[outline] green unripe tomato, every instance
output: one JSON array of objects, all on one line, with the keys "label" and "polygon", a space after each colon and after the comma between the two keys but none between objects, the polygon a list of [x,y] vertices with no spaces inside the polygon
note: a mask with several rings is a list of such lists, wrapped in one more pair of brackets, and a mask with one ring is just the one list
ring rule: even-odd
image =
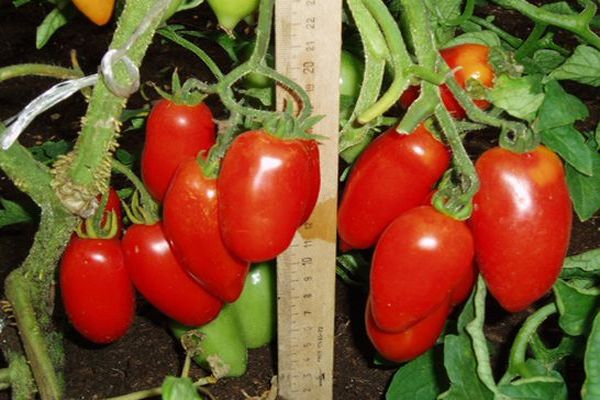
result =
[{"label": "green unripe tomato", "polygon": [[[242,81],[245,87],[249,89],[251,88],[262,89],[274,86],[273,85],[273,81],[268,77],[255,72],[251,72],[243,77]],[[254,40],[247,43],[242,46],[239,55],[240,61],[247,61],[251,57],[253,50],[255,46],[255,42]],[[272,52],[273,51],[269,51],[266,56],[266,62],[269,67],[273,67],[274,63]]]},{"label": "green unripe tomato", "polygon": [[356,57],[350,53],[342,49],[341,56],[340,79],[340,95],[349,97],[353,99],[357,98],[360,91],[360,85],[362,81],[364,67],[362,62]]},{"label": "green unripe tomato", "polygon": [[258,8],[259,0],[208,0],[207,2],[215,14],[221,27],[228,32],[234,31],[234,29],[241,20],[255,12]]}]

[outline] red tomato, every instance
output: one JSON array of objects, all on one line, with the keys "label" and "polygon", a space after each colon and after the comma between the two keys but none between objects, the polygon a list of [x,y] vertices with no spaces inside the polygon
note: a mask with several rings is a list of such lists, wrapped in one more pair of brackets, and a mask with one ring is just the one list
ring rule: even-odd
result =
[{"label": "red tomato", "polygon": [[320,157],[318,143],[314,140],[308,140],[304,142],[309,153],[309,188],[307,198],[307,203],[304,215],[302,218],[302,223],[306,222],[310,216],[317,202],[320,190],[321,181],[320,170]]},{"label": "red tomato", "polygon": [[222,302],[205,291],[183,268],[174,255],[164,235],[161,222],[153,225],[133,225],[126,232],[122,241],[123,252],[125,257],[125,264],[128,269],[134,285],[149,302],[167,316],[185,325],[192,326],[201,326],[215,318],[218,314],[222,306]]},{"label": "red tomato", "polygon": [[147,122],[145,143],[142,156],[141,167],[143,181],[151,194],[156,200],[161,201],[168,187],[170,180],[181,161],[189,157],[196,157],[201,150],[208,150],[215,142],[215,125],[211,111],[203,102],[193,106],[179,105],[167,100],[161,100],[153,107]]},{"label": "red tomato", "polygon": [[217,216],[217,204],[218,200],[216,179],[207,178],[195,158],[191,158],[183,162],[177,170],[165,197],[163,209],[163,222],[165,234],[170,242],[174,252],[184,267],[208,292],[226,302],[233,302],[238,298],[243,288],[245,279],[248,272],[249,263],[241,260],[234,256],[224,245],[221,239]]},{"label": "red tomato", "polygon": [[311,164],[309,151],[302,140],[287,140],[278,138],[263,131],[248,131],[237,137],[224,157],[217,185],[219,195],[218,214],[222,237],[226,246],[241,259],[253,262],[269,260],[275,257],[287,248],[292,240],[295,232],[306,216],[308,200],[311,195]]},{"label": "red tomato", "polygon": [[405,330],[395,333],[391,333],[381,330],[377,325],[373,317],[369,303],[367,305],[365,314],[366,328],[367,334],[377,351],[386,359],[395,362],[404,362],[409,361],[424,353],[434,346],[444,327],[448,315],[450,311],[449,301],[446,299],[429,314],[411,327]]},{"label": "red tomato", "polygon": [[62,297],[66,312],[71,322],[78,332],[91,341],[98,343],[110,343],[123,336],[133,321],[135,304],[133,287],[124,263],[123,255],[118,239],[82,239],[74,237],[70,242],[61,260],[60,273],[60,284]]},{"label": "red tomato", "polygon": [[[495,78],[494,70],[489,63],[489,47],[478,44],[461,44],[456,46],[444,49],[440,51],[442,57],[451,69],[461,68],[455,72],[454,76],[461,87],[465,88],[469,79],[477,79],[484,87],[491,87]],[[460,119],[465,117],[466,113],[452,94],[446,85],[441,85],[440,89],[443,103],[448,110],[455,118]],[[420,90],[418,86],[410,86],[402,95],[400,99],[400,103],[404,108],[408,108],[419,95]],[[482,100],[474,100],[474,102],[480,109],[487,109],[489,106],[489,102]]]},{"label": "red tomato", "polygon": [[422,319],[450,297],[457,284],[468,272],[472,265],[474,249],[472,236],[466,224],[440,213],[430,206],[419,206],[404,213],[394,220],[384,232],[378,242],[373,256],[370,279],[371,297],[371,310],[379,328],[389,332],[398,332],[408,328]]},{"label": "red tomato", "polygon": [[451,306],[454,306],[463,302],[469,297],[472,291],[476,281],[478,271],[475,263],[472,263],[471,267],[467,271],[464,276],[460,279],[452,292],[451,299]]},{"label": "red tomato", "polygon": [[529,153],[517,154],[497,147],[484,152],[475,165],[482,186],[474,198],[474,211],[470,222],[475,241],[477,263],[491,293],[506,310],[513,312],[523,310],[550,290],[559,275],[569,243],[572,218],[572,208],[562,163],[556,154],[541,145]]},{"label": "red tomato", "polygon": [[353,167],[345,187],[338,213],[338,232],[343,242],[348,246],[356,248],[367,248],[373,246],[383,231],[391,221],[403,212],[422,203],[434,185],[449,166],[450,156],[445,146],[431,135],[432,134],[421,124],[411,135],[403,135],[396,133],[395,128],[391,128],[373,141],[364,151]]}]

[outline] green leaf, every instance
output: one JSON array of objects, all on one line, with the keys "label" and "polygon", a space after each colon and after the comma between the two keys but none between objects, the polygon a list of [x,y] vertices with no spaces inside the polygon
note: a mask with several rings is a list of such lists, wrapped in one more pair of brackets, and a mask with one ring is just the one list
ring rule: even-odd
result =
[{"label": "green leaf", "polygon": [[542,91],[541,81],[542,77],[539,75],[532,75],[518,78],[514,78],[507,75],[502,75],[497,78],[493,89],[489,91],[489,98],[494,105],[503,109],[512,116],[526,120],[531,121],[535,118],[536,113],[544,100],[544,94]]},{"label": "green leaf", "polygon": [[596,400],[600,398],[600,325],[600,312],[598,312],[594,319],[590,334],[588,338],[584,359],[584,368],[586,376],[583,386],[581,390],[582,400]]},{"label": "green leaf", "polygon": [[514,400],[566,400],[568,395],[566,385],[563,379],[558,377],[552,377],[538,376],[538,377],[519,379],[513,382],[499,386],[500,392],[505,395]]},{"label": "green leaf", "polygon": [[17,203],[0,197],[0,205],[3,207],[0,210],[0,228],[10,225],[21,223],[33,222],[33,218],[30,214],[24,207]]},{"label": "green leaf", "polygon": [[179,378],[171,376],[167,376],[162,385],[162,400],[202,400],[193,384],[192,380],[187,377],[183,377]]},{"label": "green leaf", "polygon": [[539,110],[537,119],[534,124],[534,128],[538,131],[542,131],[566,125],[570,125],[579,120],[587,118],[589,114],[587,107],[581,100],[574,96],[567,93],[557,81],[551,80],[545,84],[545,98]]},{"label": "green leaf", "polygon": [[19,7],[24,5],[32,1],[30,0],[13,0],[12,4],[13,2],[14,7]]},{"label": "green leaf", "polygon": [[502,43],[499,37],[495,32],[487,30],[483,30],[476,32],[468,32],[463,34],[456,37],[444,44],[444,47],[450,47],[455,46],[460,44],[471,43],[486,45],[489,47],[500,47]]},{"label": "green leaf", "polygon": [[69,20],[72,19],[75,14],[75,8],[71,5],[70,0],[59,0],[56,7],[49,13],[38,27],[36,33],[36,48],[40,49],[44,47],[57,30],[66,25]]},{"label": "green leaf", "polygon": [[585,277],[592,277],[600,274],[600,248],[591,250],[575,255],[567,257],[565,259],[560,277],[564,279],[580,278]]},{"label": "green leaf", "polygon": [[493,394],[481,381],[478,376],[476,358],[470,341],[468,337],[464,335],[459,336],[453,335],[446,335],[444,342],[444,365],[451,382],[451,387],[444,397],[446,399],[476,399],[480,400],[493,399]]},{"label": "green leaf", "polygon": [[58,156],[66,154],[70,150],[71,146],[69,143],[64,140],[54,141],[49,140],[49,141],[44,142],[40,145],[31,147],[30,150],[36,160],[45,164],[49,164],[55,161],[58,157]]},{"label": "green leaf", "polygon": [[566,126],[558,127],[542,131],[542,142],[547,146],[556,152],[568,163],[581,173],[588,176],[593,175],[593,161],[594,153],[586,143],[583,135],[571,124]]},{"label": "green leaf", "polygon": [[585,45],[580,45],[575,50],[572,56],[567,59],[564,63],[550,74],[551,78],[559,80],[572,80],[584,84],[596,87],[600,86],[600,51],[592,47]]},{"label": "green leaf", "polygon": [[559,14],[568,15],[574,15],[578,13],[567,3],[568,2],[562,1],[560,2],[552,3],[543,5],[541,8],[545,9],[552,12]]},{"label": "green leaf", "polygon": [[584,221],[592,217],[600,208],[600,154],[596,151],[592,151],[592,161],[591,176],[585,175],[578,171],[568,163],[566,166],[566,176],[570,194],[576,212],[580,220]]},{"label": "green leaf", "polygon": [[441,391],[439,379],[437,372],[436,352],[433,349],[401,367],[394,375],[386,394],[386,400],[395,400],[403,398],[425,400],[434,400]]},{"label": "green leaf", "polygon": [[268,107],[272,106],[274,103],[274,91],[272,87],[265,88],[252,88],[241,90],[246,96],[252,97],[260,101],[263,106]]},{"label": "green leaf", "polygon": [[120,162],[129,168],[131,168],[134,164],[136,160],[135,156],[129,152],[123,149],[119,148],[115,153],[115,158]]},{"label": "green leaf", "polygon": [[462,11],[461,6],[462,0],[446,0],[442,1],[436,0],[425,0],[425,5],[429,11],[431,25],[435,35],[436,41],[440,47],[444,45],[455,36],[456,27],[450,25],[446,23],[459,17]]},{"label": "green leaf", "polygon": [[600,289],[595,288],[591,289],[583,289],[575,287],[562,280],[558,280],[553,289],[556,298],[556,302],[560,315],[559,320],[559,324],[562,330],[568,334],[574,336],[578,336],[583,334],[588,330],[600,304]]},{"label": "green leaf", "polygon": [[557,51],[548,49],[541,49],[536,51],[533,55],[533,63],[537,69],[537,71],[546,74],[550,73],[554,70],[565,61],[565,57]]}]

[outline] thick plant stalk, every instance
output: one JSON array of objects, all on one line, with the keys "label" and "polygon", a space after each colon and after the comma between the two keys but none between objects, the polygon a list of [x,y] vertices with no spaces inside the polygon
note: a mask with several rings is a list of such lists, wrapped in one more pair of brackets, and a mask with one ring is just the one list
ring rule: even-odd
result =
[{"label": "thick plant stalk", "polygon": [[[97,205],[95,197],[107,189],[111,170],[111,156],[117,146],[116,140],[120,129],[119,117],[126,104],[126,99],[113,94],[106,85],[104,79],[100,79],[94,88],[81,133],[73,151],[55,164],[55,175],[53,186],[66,208],[77,215],[88,216],[93,213]],[[137,0],[128,0],[122,14],[110,48],[119,49],[126,45],[138,26],[139,26],[157,1]],[[143,32],[127,52],[129,58],[136,67],[140,65],[143,57],[162,18],[156,18],[147,31]],[[126,85],[130,79],[123,63],[116,63],[114,70],[115,81],[120,85]]]}]

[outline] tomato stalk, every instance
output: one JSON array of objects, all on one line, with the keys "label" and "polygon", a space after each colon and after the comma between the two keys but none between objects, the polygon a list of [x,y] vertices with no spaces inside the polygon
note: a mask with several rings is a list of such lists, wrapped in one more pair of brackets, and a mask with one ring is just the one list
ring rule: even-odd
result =
[{"label": "tomato stalk", "polygon": [[141,200],[141,206],[155,221],[159,221],[159,207],[157,202],[152,197],[144,184],[138,176],[125,165],[113,158],[112,163],[112,169],[117,172],[123,175],[135,186],[138,200]]},{"label": "tomato stalk", "polygon": [[38,76],[49,77],[64,80],[71,79],[75,79],[83,77],[83,73],[79,70],[72,68],[68,68],[59,66],[42,64],[20,64],[16,65],[13,65],[0,68],[0,82],[19,77],[28,76]]},{"label": "tomato stalk", "polygon": [[548,25],[540,23],[536,23],[533,29],[525,41],[520,46],[517,50],[515,54],[515,58],[518,62],[522,60],[536,50],[541,39]]},{"label": "tomato stalk", "polygon": [[590,24],[596,13],[597,7],[593,0],[584,0],[585,7],[578,15],[568,15],[556,13],[543,8],[533,5],[525,0],[493,0],[493,2],[506,8],[510,8],[515,10],[531,19],[538,24],[552,25],[569,31],[575,34],[589,44],[600,49],[600,37],[590,29]]},{"label": "tomato stalk", "polygon": [[362,1],[365,6],[372,15],[379,25],[387,43],[389,50],[394,77],[392,82],[386,92],[372,105],[358,116],[358,122],[364,124],[369,122],[381,115],[393,105],[408,86],[410,77],[406,74],[406,70],[412,63],[410,56],[406,48],[404,40],[397,24],[384,3],[380,0],[373,0],[371,1]]},{"label": "tomato stalk", "polygon": [[[111,155],[117,147],[116,139],[120,130],[119,117],[126,103],[126,99],[113,94],[106,85],[104,79],[100,79],[93,90],[81,133],[72,152],[55,164],[53,186],[66,208],[79,215],[91,215],[96,207],[95,196],[106,191],[111,170]],[[126,45],[138,27],[153,7],[155,3],[142,0],[127,1],[111,44],[111,49],[119,49]],[[135,66],[139,66],[161,18],[155,18],[145,32],[141,32],[138,38],[128,51],[127,55]],[[128,72],[123,63],[117,63],[114,68],[114,78],[117,84],[126,85],[129,80]]]},{"label": "tomato stalk", "polygon": [[463,144],[458,130],[453,119],[447,109],[442,104],[438,104],[435,110],[435,115],[446,137],[448,143],[452,151],[454,166],[452,172],[458,177],[458,183],[451,182],[449,179],[444,179],[440,185],[433,199],[433,204],[437,210],[458,220],[467,220],[471,214],[472,208],[472,199],[479,188],[479,180],[475,168],[466,151]]},{"label": "tomato stalk", "polygon": [[362,40],[365,57],[365,66],[361,88],[352,115],[341,131],[339,141],[340,155],[346,162],[353,162],[363,149],[370,142],[373,135],[373,128],[372,124],[357,125],[357,117],[372,104],[376,101],[381,89],[385,68],[385,60],[389,58],[389,50],[382,33],[374,18],[368,11],[361,0],[346,0]]}]

